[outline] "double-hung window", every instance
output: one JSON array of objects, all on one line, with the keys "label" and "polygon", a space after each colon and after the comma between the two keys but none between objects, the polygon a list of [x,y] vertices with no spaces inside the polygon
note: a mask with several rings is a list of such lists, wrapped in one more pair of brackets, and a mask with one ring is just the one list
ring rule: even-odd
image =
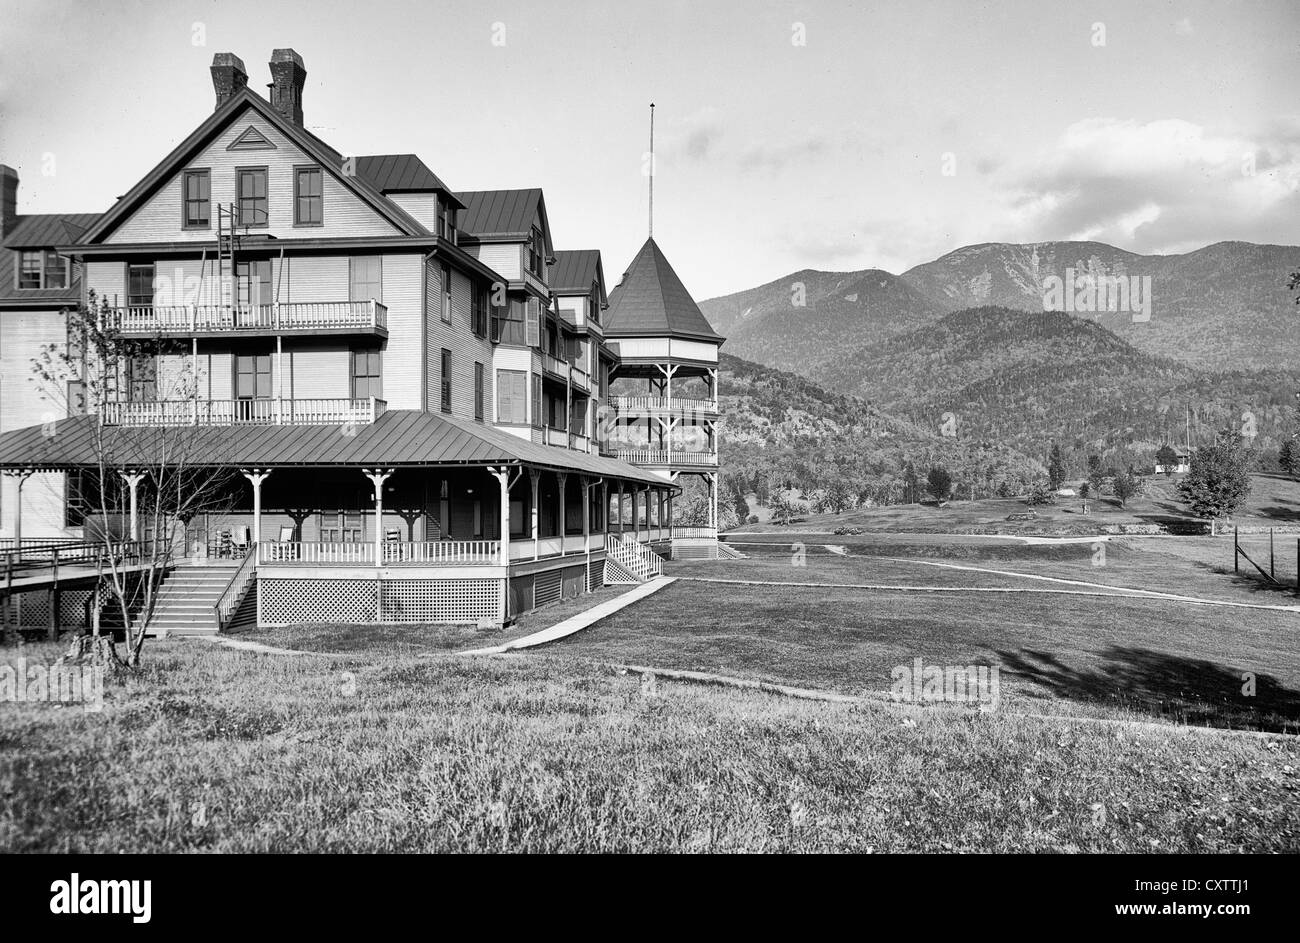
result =
[{"label": "double-hung window", "polygon": [[21,250],[18,256],[18,289],[67,289],[70,285],[70,261],[52,250]]},{"label": "double-hung window", "polygon": [[269,219],[267,168],[241,168],[236,170],[238,225],[246,227],[267,227]]},{"label": "double-hung window", "polygon": [[210,170],[186,170],[183,175],[184,205],[183,228],[209,228],[211,223],[211,201]]},{"label": "double-hung window", "polygon": [[451,324],[452,320],[451,269],[444,264],[441,268],[441,318],[444,323]]},{"label": "double-hung window", "polygon": [[351,351],[351,393],[353,399],[382,398],[381,352],[373,347]]},{"label": "double-hung window", "polygon": [[295,169],[295,226],[318,226],[323,224],[323,180],[321,167],[300,167]]},{"label": "double-hung window", "polygon": [[143,264],[130,264],[128,268],[127,303],[129,307],[151,307],[154,303],[155,268],[153,262]]}]

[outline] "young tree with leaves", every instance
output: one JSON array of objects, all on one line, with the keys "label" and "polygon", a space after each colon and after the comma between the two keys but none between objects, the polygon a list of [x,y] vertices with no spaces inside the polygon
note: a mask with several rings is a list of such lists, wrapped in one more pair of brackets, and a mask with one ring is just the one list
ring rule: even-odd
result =
[{"label": "young tree with leaves", "polygon": [[1049,455],[1048,472],[1048,486],[1050,490],[1055,491],[1061,487],[1065,476],[1063,459],[1059,443],[1053,442]]},{"label": "young tree with leaves", "polygon": [[1196,516],[1215,521],[1231,515],[1243,504],[1251,489],[1249,469],[1252,458],[1251,454],[1234,442],[1198,448],[1192,456],[1190,472],[1178,485],[1178,493]]},{"label": "young tree with leaves", "polygon": [[1156,464],[1162,466],[1166,477],[1172,476],[1174,470],[1178,463],[1178,457],[1177,452],[1167,443],[1161,446],[1156,453],[1155,458]]},{"label": "young tree with leaves", "polygon": [[941,466],[934,466],[929,471],[927,478],[926,488],[928,492],[937,502],[942,503],[947,499],[951,491],[952,483],[952,478],[949,472]]},{"label": "young tree with leaves", "polygon": [[1297,447],[1296,439],[1287,439],[1282,442],[1279,452],[1278,461],[1279,466],[1286,475],[1295,478],[1300,470],[1300,451]]}]

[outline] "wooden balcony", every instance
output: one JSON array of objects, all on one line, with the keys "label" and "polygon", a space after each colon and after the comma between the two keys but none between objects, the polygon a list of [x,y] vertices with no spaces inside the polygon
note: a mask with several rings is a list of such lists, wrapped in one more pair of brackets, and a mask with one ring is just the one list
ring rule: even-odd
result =
[{"label": "wooden balcony", "polygon": [[569,448],[570,443],[569,434],[567,430],[550,427],[546,427],[544,431],[544,444],[564,448]]},{"label": "wooden balcony", "polygon": [[105,326],[130,336],[180,335],[187,336],[269,335],[282,334],[362,334],[387,335],[387,308],[376,300],[243,305],[139,306],[114,307],[108,310]]},{"label": "wooden balcony", "polygon": [[559,358],[545,352],[542,356],[544,370],[561,380],[567,382],[569,375],[569,364]]},{"label": "wooden balcony", "polygon": [[591,379],[588,373],[576,364],[571,364],[571,381],[574,387],[586,392],[590,392],[591,386]]},{"label": "wooden balcony", "polygon": [[651,449],[617,449],[614,456],[619,459],[636,465],[653,466],[716,468],[718,464],[718,456],[716,451],[694,451]]},{"label": "wooden balcony", "polygon": [[[388,541],[380,545],[380,566],[500,566],[500,542],[495,540],[446,540],[442,541]],[[376,565],[375,542],[315,542],[265,541],[258,544],[258,562],[260,566],[372,566]]]},{"label": "wooden balcony", "polygon": [[100,414],[103,425],[137,427],[163,426],[232,425],[341,425],[374,423],[386,409],[386,401],[372,397],[365,399],[310,399],[288,400],[249,399],[235,400],[178,400],[107,403]]},{"label": "wooden balcony", "polygon": [[710,400],[688,398],[641,395],[630,396],[624,395],[607,397],[606,404],[621,415],[653,415],[670,414],[680,416],[713,419],[719,417],[719,405]]}]

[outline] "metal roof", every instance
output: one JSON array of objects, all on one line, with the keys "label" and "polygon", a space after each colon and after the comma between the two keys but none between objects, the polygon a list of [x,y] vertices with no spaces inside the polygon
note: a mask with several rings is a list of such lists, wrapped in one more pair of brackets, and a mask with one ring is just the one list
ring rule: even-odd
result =
[{"label": "metal roof", "polygon": [[437,191],[447,194],[458,208],[463,208],[463,204],[443,181],[415,154],[364,155],[357,157],[355,167],[357,174],[365,179],[374,187],[384,193]]},{"label": "metal roof", "polygon": [[0,468],[62,469],[97,466],[101,457],[115,467],[157,465],[160,454],[183,455],[185,463],[194,466],[290,467],[483,465],[516,463],[664,486],[670,483],[654,473],[619,460],[537,444],[487,425],[441,414],[410,410],[389,410],[371,425],[124,427],[105,427],[100,436],[95,416],[77,416],[56,421],[52,426],[33,426],[0,434]]},{"label": "metal roof", "polygon": [[593,283],[602,283],[600,249],[586,249],[584,250],[556,250],[554,254],[555,262],[548,270],[548,282],[551,289],[557,292],[589,292]]},{"label": "metal roof", "polygon": [[74,279],[67,289],[18,290],[15,283],[16,276],[15,249],[51,248],[77,241],[88,228],[100,217],[97,213],[85,214],[57,214],[19,215],[6,235],[0,248],[0,301],[21,302],[45,301],[76,304],[80,296],[79,283]]},{"label": "metal roof", "polygon": [[721,342],[723,338],[711,326],[655,242],[650,237],[634,259],[617,287],[610,293],[609,306],[603,318],[606,336],[678,336],[686,338]]},{"label": "metal roof", "polygon": [[517,190],[468,191],[457,194],[465,206],[458,219],[457,229],[474,236],[527,238],[538,215],[538,207],[542,194],[540,188]]}]

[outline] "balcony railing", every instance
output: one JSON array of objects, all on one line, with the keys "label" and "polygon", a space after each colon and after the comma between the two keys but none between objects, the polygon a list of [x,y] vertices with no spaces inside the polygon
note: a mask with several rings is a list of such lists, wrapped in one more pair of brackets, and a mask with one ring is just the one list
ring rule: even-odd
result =
[{"label": "balcony railing", "polygon": [[571,370],[571,380],[574,386],[578,387],[584,390],[590,390],[591,383],[589,374],[579,366],[574,363]]},{"label": "balcony railing", "polygon": [[108,309],[105,326],[127,334],[165,334],[339,330],[387,330],[387,308],[380,302],[369,300],[244,305],[128,306]]},{"label": "balcony railing", "polygon": [[[500,542],[495,540],[448,540],[413,542],[389,541],[381,544],[381,565],[446,565],[450,566],[495,565],[500,564]],[[297,542],[276,541],[258,543],[259,565],[338,565],[342,566],[375,565],[375,544],[350,542]]]},{"label": "balcony railing", "polygon": [[714,527],[702,526],[681,526],[675,525],[670,528],[670,534],[673,539],[716,539],[718,530]]},{"label": "balcony railing", "polygon": [[651,465],[694,466],[703,467],[718,466],[718,457],[716,451],[698,451],[630,449],[617,449],[614,454],[618,459],[639,465]]},{"label": "balcony railing", "polygon": [[101,420],[104,425],[133,427],[207,425],[331,425],[366,424],[375,422],[386,410],[386,401],[372,397],[364,399],[312,399],[290,400],[247,399],[233,400],[179,400],[107,403],[101,410]]},{"label": "balcony railing", "polygon": [[548,353],[543,355],[543,362],[545,370],[564,378],[567,378],[569,374],[569,367],[568,363]]},{"label": "balcony railing", "polygon": [[607,405],[622,413],[653,413],[664,412],[715,415],[720,411],[718,405],[712,401],[692,398],[650,396],[646,395],[616,395],[607,398]]},{"label": "balcony railing", "polygon": [[544,444],[565,448],[569,448],[569,434],[567,430],[550,427],[546,427],[544,435]]}]

